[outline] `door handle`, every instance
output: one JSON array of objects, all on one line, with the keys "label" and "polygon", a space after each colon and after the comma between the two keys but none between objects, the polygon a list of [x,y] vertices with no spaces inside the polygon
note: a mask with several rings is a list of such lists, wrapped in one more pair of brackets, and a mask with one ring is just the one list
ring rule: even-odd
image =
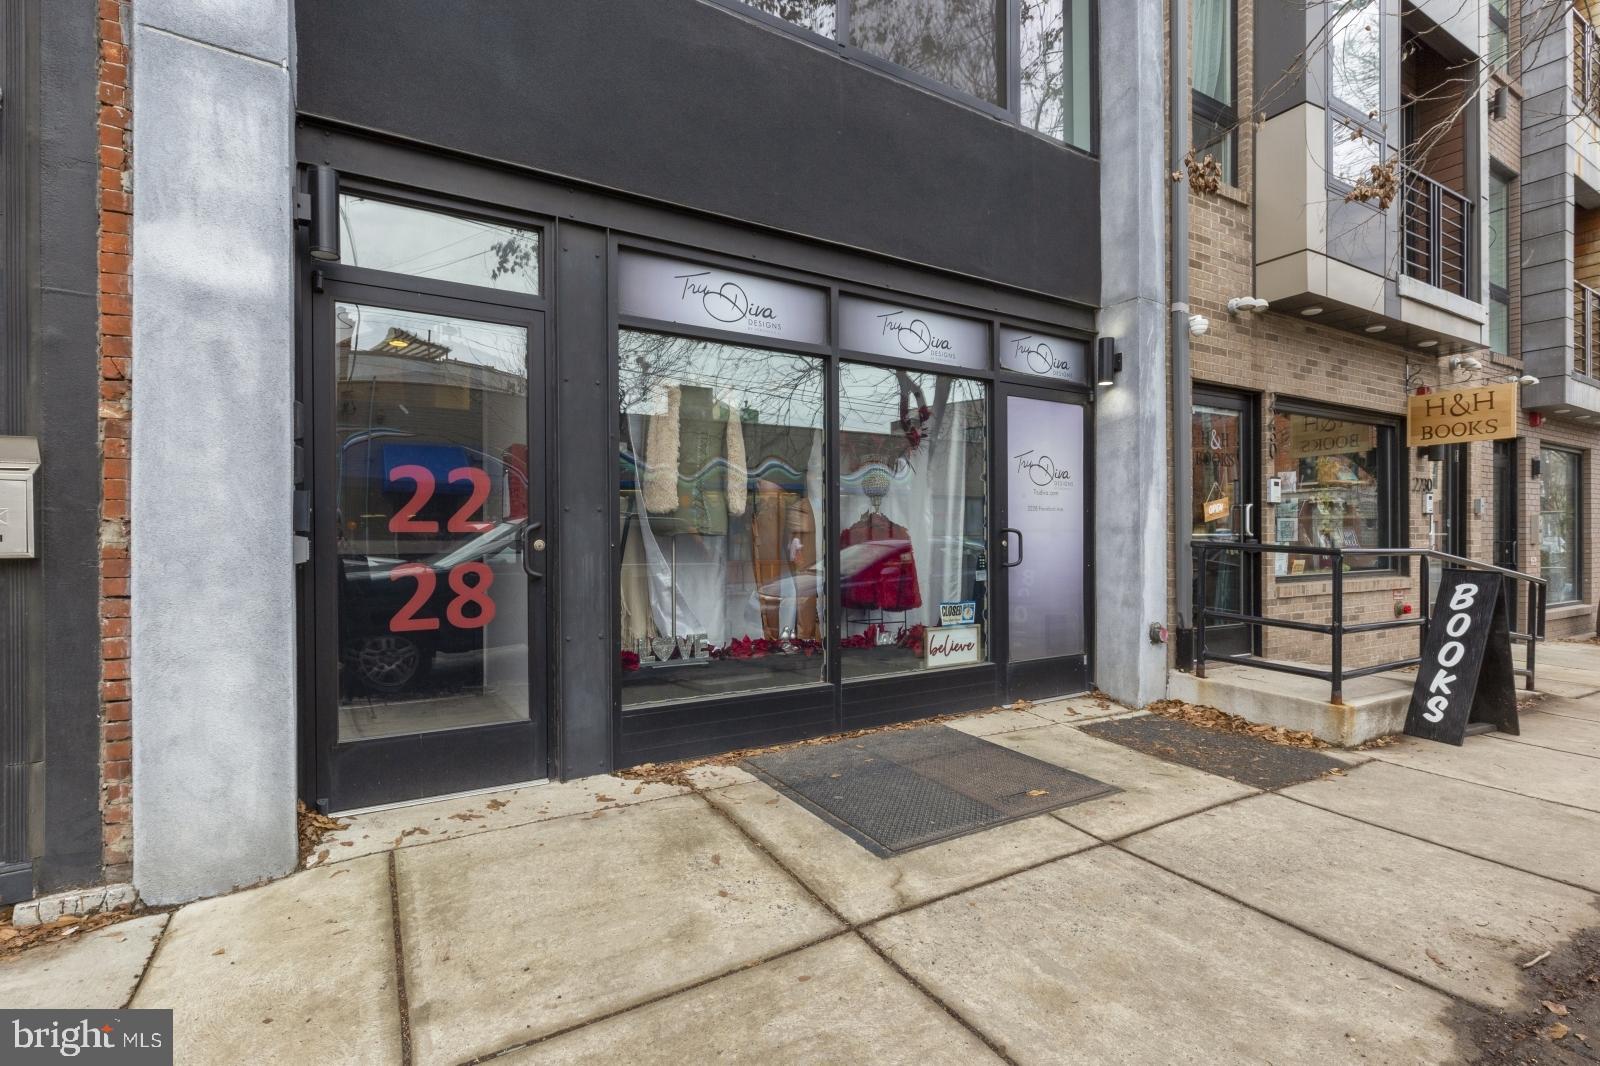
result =
[{"label": "door handle", "polygon": [[1253,537],[1255,534],[1251,522],[1252,515],[1255,504],[1253,503],[1242,504],[1243,514],[1243,523],[1242,538]]},{"label": "door handle", "polygon": [[1007,568],[1012,568],[1021,564],[1024,560],[1024,538],[1021,530],[1013,527],[1006,527],[1001,530],[1003,538],[1010,534],[1016,534],[1018,551],[1016,561],[1005,561],[1002,565]]},{"label": "door handle", "polygon": [[542,580],[544,576],[543,572],[532,569],[531,558],[534,551],[544,552],[546,546],[543,538],[535,538],[534,534],[543,528],[543,522],[529,522],[523,531],[522,566],[528,577],[533,580]]}]

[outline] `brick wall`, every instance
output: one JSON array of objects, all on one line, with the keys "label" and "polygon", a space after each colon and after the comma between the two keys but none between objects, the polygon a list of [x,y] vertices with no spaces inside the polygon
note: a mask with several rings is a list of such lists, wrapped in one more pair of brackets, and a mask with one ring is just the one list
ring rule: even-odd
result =
[{"label": "brick wall", "polygon": [[[1448,360],[1348,332],[1316,326],[1314,320],[1280,313],[1233,317],[1226,312],[1227,299],[1254,291],[1252,127],[1247,120],[1239,131],[1239,186],[1215,194],[1191,193],[1191,306],[1212,322],[1209,333],[1191,340],[1193,382],[1247,393],[1256,403],[1262,482],[1272,469],[1272,408],[1282,401],[1307,401],[1396,419],[1396,447],[1404,453],[1406,536],[1411,546],[1429,546],[1442,510],[1431,519],[1422,513],[1422,493],[1437,489],[1434,464],[1405,448],[1403,420],[1407,393],[1418,385],[1445,386],[1500,377],[1520,368],[1520,197],[1516,183],[1511,186],[1508,209],[1512,344],[1507,357],[1478,352],[1485,369],[1460,378],[1448,369]],[[1345,575],[1346,623],[1394,619],[1396,600],[1418,612],[1422,594],[1419,572]],[[1466,445],[1466,544],[1472,558],[1492,560],[1495,539],[1492,443]],[[1266,614],[1281,619],[1328,622],[1332,611],[1331,579],[1319,577],[1276,578],[1272,562],[1263,564],[1260,598]],[[1523,563],[1537,573],[1537,485],[1527,477],[1527,459],[1538,453],[1539,437],[1524,424],[1518,462],[1523,499],[1518,532]],[[1491,120],[1488,135],[1491,154],[1504,172],[1520,171],[1520,90],[1508,91],[1506,118]],[[1321,636],[1268,631],[1262,649],[1268,657],[1325,664],[1329,661],[1329,639]],[[1397,657],[1396,644],[1413,644],[1415,632],[1356,635],[1345,640],[1346,665],[1357,666]],[[1253,0],[1239,0],[1241,115],[1251,112]],[[1432,155],[1434,177],[1461,187],[1461,162],[1458,144],[1452,162],[1448,139]],[[1276,540],[1277,508],[1264,504],[1259,527],[1264,540]],[[1193,501],[1171,502],[1175,521],[1190,521]],[[1585,470],[1591,488],[1600,489],[1600,471]],[[1515,65],[1494,83],[1514,86]],[[1510,30],[1514,56],[1519,25],[1514,16]],[[1593,510],[1598,492],[1585,497]]]},{"label": "brick wall", "polygon": [[132,221],[127,37],[128,11],[126,0],[98,0],[100,41],[99,90],[100,219],[99,234],[99,338],[101,365],[99,415],[102,456],[101,564],[102,722],[101,732],[103,862],[107,881],[126,881],[131,875],[131,694],[129,690],[129,447],[131,404],[131,255]]}]

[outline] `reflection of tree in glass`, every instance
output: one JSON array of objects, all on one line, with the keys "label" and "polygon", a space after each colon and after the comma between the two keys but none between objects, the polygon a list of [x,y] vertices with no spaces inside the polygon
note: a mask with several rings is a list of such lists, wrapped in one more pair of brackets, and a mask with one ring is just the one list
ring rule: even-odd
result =
[{"label": "reflection of tree in glass", "polygon": [[1020,0],[1019,9],[1021,52],[1020,87],[1021,121],[1023,126],[1057,138],[1063,138],[1063,103],[1065,91],[1065,69],[1063,59],[1066,33],[1063,0]]},{"label": "reflection of tree in glass", "polygon": [[1374,0],[1345,0],[1334,13],[1329,25],[1330,72],[1334,95],[1370,119],[1379,117],[1381,78],[1381,35],[1379,31],[1379,8]]},{"label": "reflection of tree in glass", "polygon": [[997,31],[1003,20],[1003,6],[994,0],[857,0],[852,4],[849,25],[850,44],[993,103],[1000,101],[997,62]]},{"label": "reflection of tree in glass", "polygon": [[743,421],[817,429],[821,425],[823,373],[820,360],[795,354],[747,348],[711,341],[626,330],[619,334],[619,409],[621,414],[662,414],[666,391],[670,386],[690,385],[710,388],[720,402],[739,407]]},{"label": "reflection of tree in glass", "polygon": [[521,274],[537,278],[538,243],[535,235],[514,231],[503,240],[492,243],[490,247],[495,257],[495,263],[490,272],[491,279],[517,274]]},{"label": "reflection of tree in glass", "polygon": [[836,25],[836,0],[745,0],[753,7],[825,36],[834,37]]}]

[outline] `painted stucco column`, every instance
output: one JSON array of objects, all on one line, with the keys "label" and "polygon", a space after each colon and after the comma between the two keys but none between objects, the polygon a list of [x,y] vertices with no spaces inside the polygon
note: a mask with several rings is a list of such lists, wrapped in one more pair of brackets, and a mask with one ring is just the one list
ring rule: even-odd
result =
[{"label": "painted stucco column", "polygon": [[1164,234],[1167,190],[1164,108],[1163,0],[1119,0],[1099,8],[1102,287],[1101,336],[1117,338],[1124,365],[1113,386],[1099,390],[1096,406],[1095,572],[1097,685],[1117,700],[1137,706],[1165,696],[1167,648],[1148,642],[1148,626],[1167,619],[1167,513],[1168,459],[1166,253]]},{"label": "painted stucco column", "polygon": [[291,11],[289,0],[134,0],[131,37],[134,205],[131,562],[134,882],[147,903],[178,902],[284,874],[295,864],[295,613],[292,552],[291,449],[293,384]]}]

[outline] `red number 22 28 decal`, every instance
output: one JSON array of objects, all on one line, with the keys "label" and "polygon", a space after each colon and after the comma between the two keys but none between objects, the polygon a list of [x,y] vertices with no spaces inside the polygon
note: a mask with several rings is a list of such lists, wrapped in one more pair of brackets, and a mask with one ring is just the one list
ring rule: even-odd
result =
[{"label": "red number 22 28 decal", "polygon": [[[388,528],[390,532],[427,534],[440,532],[437,521],[418,519],[417,515],[433,496],[437,486],[433,472],[420,465],[406,464],[394,467],[388,474],[390,481],[402,479],[414,481],[416,488],[412,497],[389,518]],[[474,533],[485,532],[494,526],[492,522],[472,521],[469,516],[477,513],[487,501],[491,491],[491,483],[487,471],[476,467],[460,467],[449,471],[449,482],[468,481],[471,487],[468,498],[446,524],[446,532]]]},{"label": "red number 22 28 decal", "polygon": [[[475,561],[458,564],[447,572],[447,584],[454,595],[446,606],[445,617],[457,629],[485,628],[495,617],[497,607],[489,594],[494,578],[493,572],[485,563]],[[438,617],[419,617],[418,613],[428,604],[437,587],[438,571],[424,564],[412,563],[395,567],[389,574],[390,581],[413,578],[417,581],[417,588],[406,604],[390,619],[389,628],[392,632],[435,631],[442,626]],[[465,609],[469,606],[476,608],[469,614]],[[466,579],[470,576],[476,580],[469,584]]]}]

